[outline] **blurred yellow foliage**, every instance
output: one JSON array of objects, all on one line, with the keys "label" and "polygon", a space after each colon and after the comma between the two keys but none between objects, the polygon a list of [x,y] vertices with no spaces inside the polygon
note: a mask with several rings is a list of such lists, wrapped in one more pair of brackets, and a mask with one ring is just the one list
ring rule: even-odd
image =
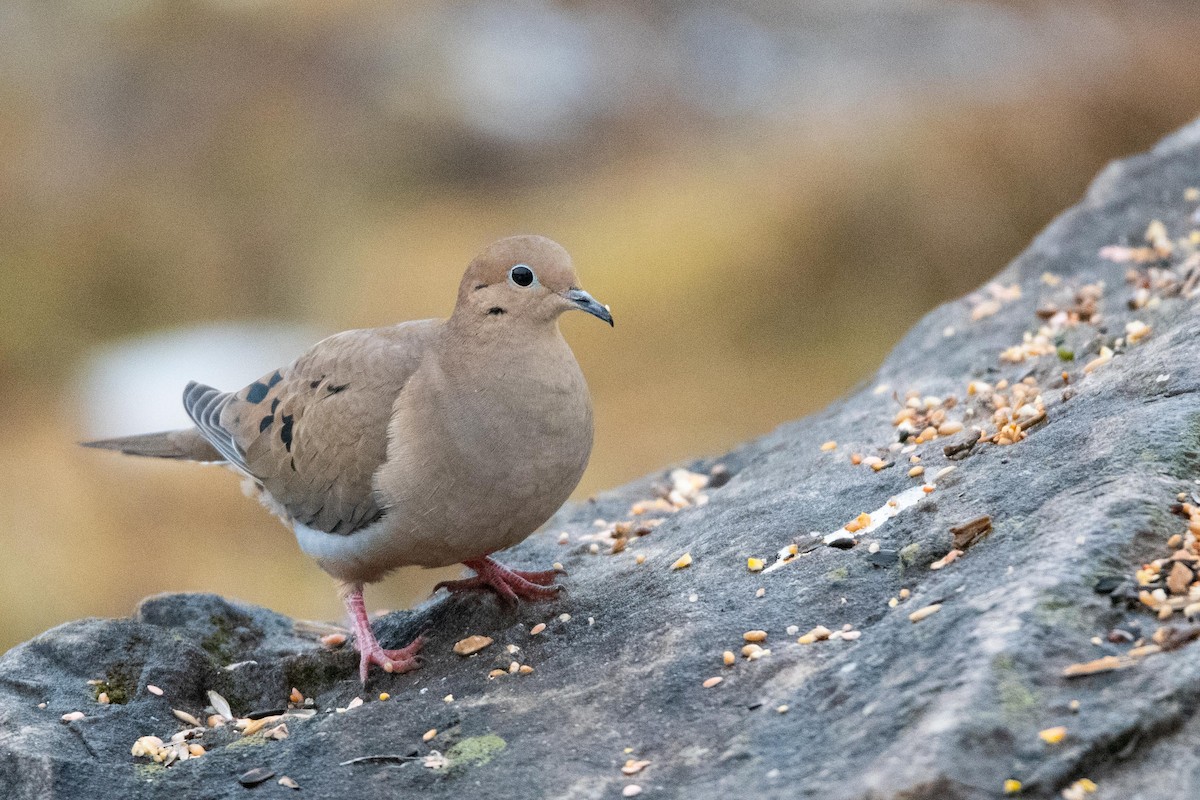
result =
[{"label": "blurred yellow foliage", "polygon": [[[939,73],[870,94],[858,105],[710,116],[652,93],[574,124],[569,114],[527,143],[473,129],[455,109],[451,67],[423,63],[424,53],[454,54],[455,39],[429,50],[439,31],[437,4],[301,3],[289,15],[274,3],[231,3],[122,3],[120,13],[91,4],[14,4],[55,36],[10,25],[0,76],[0,409],[0,651],[66,618],[125,614],[146,593],[186,590],[219,592],[302,617],[337,618],[341,612],[327,578],[297,550],[288,532],[240,494],[235,477],[219,469],[127,459],[81,450],[77,372],[93,347],[134,334],[213,320],[292,320],[329,332],[449,313],[462,267],[480,246],[503,234],[540,231],[569,247],[586,288],[614,309],[615,331],[569,317],[563,324],[593,388],[598,440],[580,496],[692,456],[718,452],[826,404],[866,377],[904,331],[928,309],[976,287],[1006,264],[1055,213],[1071,204],[1106,160],[1146,147],[1200,109],[1190,54],[1200,26],[1200,12],[1187,3],[1164,4],[1154,19],[1115,4],[1097,4],[1079,36],[1119,29],[1119,54],[1068,41],[1041,72],[1004,67],[995,84]],[[367,593],[372,606],[399,607],[419,600],[442,574],[403,572]],[[1031,32],[1064,3],[976,3]],[[414,34],[398,44],[373,31],[380,18]],[[634,5],[596,3],[602,11],[638,16]],[[915,4],[932,19],[958,5]]]}]

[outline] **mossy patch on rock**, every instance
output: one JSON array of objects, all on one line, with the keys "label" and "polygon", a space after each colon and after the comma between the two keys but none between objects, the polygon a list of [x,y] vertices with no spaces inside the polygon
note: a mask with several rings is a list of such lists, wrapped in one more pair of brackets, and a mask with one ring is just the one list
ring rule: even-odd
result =
[{"label": "mossy patch on rock", "polygon": [[238,660],[240,654],[253,648],[262,637],[262,632],[253,627],[250,618],[240,615],[221,615],[215,614],[210,616],[209,621],[213,628],[212,632],[200,640],[200,647],[222,665],[228,664]]},{"label": "mossy patch on rock", "polygon": [[117,664],[108,669],[104,680],[92,685],[94,699],[99,700],[101,694],[105,694],[109,703],[122,705],[128,702],[136,691],[138,670],[134,669],[126,664]]},{"label": "mossy patch on rock", "polygon": [[995,676],[999,706],[1007,722],[1013,724],[1030,719],[1040,706],[1038,694],[1023,682],[1020,669],[1011,655],[1002,654],[995,657],[992,662],[992,669]]},{"label": "mossy patch on rock", "polygon": [[486,765],[499,753],[507,747],[507,742],[501,737],[495,734],[487,734],[461,740],[447,751],[446,756],[453,767],[472,767]]},{"label": "mossy patch on rock", "polygon": [[287,661],[284,668],[285,681],[287,685],[296,687],[306,696],[314,696],[345,679],[348,672],[352,672],[353,667],[348,665],[349,659],[340,657],[336,654],[318,653],[298,656]]}]

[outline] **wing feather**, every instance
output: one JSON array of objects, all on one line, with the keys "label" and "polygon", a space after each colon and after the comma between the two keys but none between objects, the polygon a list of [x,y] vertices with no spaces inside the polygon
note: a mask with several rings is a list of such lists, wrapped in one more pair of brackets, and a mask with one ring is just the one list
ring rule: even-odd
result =
[{"label": "wing feather", "polygon": [[296,521],[316,530],[347,535],[379,518],[383,512],[374,492],[374,475],[386,460],[387,430],[395,401],[437,334],[439,321],[428,320],[379,329],[349,331],[323,340],[289,366],[275,371],[233,394],[195,383],[188,384],[183,403],[203,437],[229,462],[256,480],[266,493]]}]

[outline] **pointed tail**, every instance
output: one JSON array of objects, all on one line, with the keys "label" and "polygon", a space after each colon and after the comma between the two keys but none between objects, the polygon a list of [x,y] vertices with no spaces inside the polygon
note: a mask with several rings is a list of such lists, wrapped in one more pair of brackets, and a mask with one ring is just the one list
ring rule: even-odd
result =
[{"label": "pointed tail", "polygon": [[224,458],[195,428],[180,430],[136,435],[81,443],[84,447],[112,450],[131,455],[202,462],[224,462]]}]

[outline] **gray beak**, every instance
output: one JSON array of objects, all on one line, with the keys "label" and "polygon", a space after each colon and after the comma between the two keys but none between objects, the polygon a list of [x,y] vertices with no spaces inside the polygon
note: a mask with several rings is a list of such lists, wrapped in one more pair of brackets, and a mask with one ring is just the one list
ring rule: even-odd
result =
[{"label": "gray beak", "polygon": [[597,301],[587,292],[581,289],[570,289],[562,295],[578,308],[606,322],[611,326],[614,325],[612,316],[608,309]]}]

